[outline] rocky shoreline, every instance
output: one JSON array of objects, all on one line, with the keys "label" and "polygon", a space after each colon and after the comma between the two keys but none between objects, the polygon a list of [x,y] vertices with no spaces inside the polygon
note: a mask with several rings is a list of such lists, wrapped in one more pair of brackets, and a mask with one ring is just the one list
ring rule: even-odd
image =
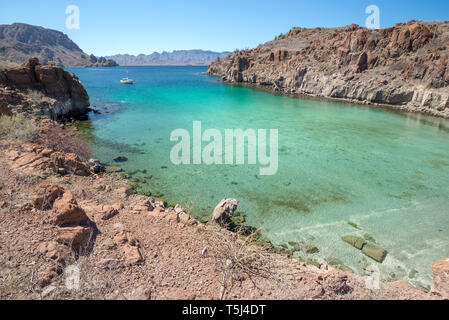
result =
[{"label": "rocky shoreline", "polygon": [[411,21],[407,23],[401,23],[387,29],[371,30],[355,25],[333,29],[321,28],[309,29],[295,28],[283,35],[254,49],[237,51],[225,58],[217,60],[210,65],[206,74],[219,77],[225,82],[257,85],[273,91],[292,95],[325,98],[354,103],[387,107],[398,110],[421,113],[449,119],[449,49],[447,45],[449,38],[449,21],[434,23]]},{"label": "rocky shoreline", "polygon": [[[268,244],[256,245],[252,235],[233,232],[227,229],[238,205],[236,199],[224,199],[212,213],[211,221],[205,224],[193,218],[189,210],[177,205],[172,206],[151,197],[135,194],[129,180],[114,172],[105,172],[104,166],[97,160],[80,157],[82,147],[73,148],[79,154],[66,151],[66,145],[75,142],[62,133],[61,124],[50,119],[57,115],[62,120],[74,113],[84,113],[88,107],[88,96],[79,80],[56,66],[41,66],[32,58],[28,65],[3,71],[8,88],[0,89],[1,108],[0,119],[22,115],[27,127],[36,126],[36,136],[48,136],[39,140],[32,136],[7,135],[0,137],[0,299],[105,299],[109,300],[184,299],[320,299],[324,300],[361,299],[449,299],[449,258],[433,264],[434,282],[430,293],[417,290],[404,281],[382,282],[375,288],[368,286],[372,278],[337,269],[330,264],[316,265],[308,261],[299,261],[283,250],[274,250]],[[370,247],[364,239],[345,238],[373,257],[381,260],[385,253]],[[44,95],[32,100],[22,92],[31,87]],[[54,110],[59,103],[67,103],[68,108]],[[52,128],[60,128],[52,138]],[[60,91],[53,87],[54,82],[60,85]],[[63,146],[50,140],[62,141]],[[310,253],[318,248],[308,247]],[[18,98],[10,102],[11,95]]]}]

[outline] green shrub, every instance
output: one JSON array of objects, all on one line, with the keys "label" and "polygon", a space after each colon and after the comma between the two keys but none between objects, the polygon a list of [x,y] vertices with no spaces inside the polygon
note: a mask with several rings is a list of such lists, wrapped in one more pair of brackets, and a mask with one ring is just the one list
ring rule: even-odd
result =
[{"label": "green shrub", "polygon": [[21,115],[14,116],[0,116],[0,138],[4,138],[21,142],[30,142],[35,140],[38,134],[39,129],[33,120],[27,119]]}]

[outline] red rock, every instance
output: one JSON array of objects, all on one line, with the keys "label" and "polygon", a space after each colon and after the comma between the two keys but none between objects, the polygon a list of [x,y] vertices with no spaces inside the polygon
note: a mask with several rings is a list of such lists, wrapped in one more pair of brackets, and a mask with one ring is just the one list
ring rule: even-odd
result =
[{"label": "red rock", "polygon": [[64,193],[65,189],[54,184],[43,184],[36,187],[35,194],[33,200],[33,204],[36,209],[41,210],[48,210],[52,208],[55,201],[60,196]]},{"label": "red rock", "polygon": [[103,206],[100,216],[101,220],[109,220],[118,214],[119,214],[119,211],[115,208],[112,206],[110,206],[106,205],[108,206]]},{"label": "red rock", "polygon": [[90,228],[78,226],[79,227],[75,227],[59,228],[58,233],[56,240],[59,243],[67,245],[73,249],[78,251],[78,250],[86,248],[88,245],[93,232],[94,231]]},{"label": "red rock", "polygon": [[60,172],[62,168],[64,174],[72,173],[76,175],[83,176],[87,176],[91,173],[88,165],[80,160],[80,159],[76,154],[56,152],[51,154],[50,158],[50,162],[53,168],[56,172]]},{"label": "red rock", "polygon": [[65,190],[61,198],[56,200],[53,205],[54,213],[53,218],[53,222],[58,225],[71,224],[77,224],[87,219],[88,218],[85,212],[78,204],[73,195],[71,191]]},{"label": "red rock", "polygon": [[433,264],[432,267],[434,277],[433,282],[432,289],[431,291],[436,294],[440,295],[448,299],[449,299],[449,258],[445,258]]},{"label": "red rock", "polygon": [[134,265],[142,262],[143,258],[140,251],[138,247],[126,244],[122,247],[123,249],[125,260],[128,265]]}]

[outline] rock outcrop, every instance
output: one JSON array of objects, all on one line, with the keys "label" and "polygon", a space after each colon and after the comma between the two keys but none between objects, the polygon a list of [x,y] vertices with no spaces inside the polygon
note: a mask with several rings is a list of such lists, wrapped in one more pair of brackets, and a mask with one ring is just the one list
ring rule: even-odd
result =
[{"label": "rock outcrop", "polygon": [[283,35],[254,49],[238,51],[222,59],[218,59],[210,65],[207,74],[221,77],[224,82],[260,85],[273,90],[289,94],[331,98],[359,103],[387,105],[399,109],[449,118],[449,46],[449,22],[432,23],[411,21],[407,23],[400,23],[391,28],[372,30],[355,25],[337,28],[317,28],[313,29],[295,28]]},{"label": "rock outcrop", "polygon": [[434,278],[432,288],[433,293],[449,299],[449,258],[435,262],[432,267],[433,271]]},{"label": "rock outcrop", "polygon": [[221,201],[214,210],[213,214],[210,220],[210,222],[215,223],[223,227],[228,227],[230,224],[234,213],[237,209],[238,205],[238,200],[234,199],[230,199],[226,198]]},{"label": "rock outcrop", "polygon": [[20,64],[24,63],[28,60],[29,56],[35,56],[39,58],[43,64],[53,63],[60,66],[67,67],[114,67],[119,65],[114,60],[87,54],[82,51],[68,36],[61,32],[36,26],[20,23],[16,23],[9,25],[0,25],[0,60],[4,61],[8,61]]},{"label": "rock outcrop", "polygon": [[54,119],[69,117],[78,117],[86,114],[90,104],[88,95],[84,86],[74,74],[71,74],[60,67],[53,65],[42,66],[37,58],[30,58],[27,64],[18,67],[6,69],[0,71],[0,87],[6,87],[0,91],[0,104],[8,104],[13,106],[20,106],[28,110],[32,104],[27,97],[22,94],[30,90],[42,93],[43,107],[39,111],[45,115]]}]

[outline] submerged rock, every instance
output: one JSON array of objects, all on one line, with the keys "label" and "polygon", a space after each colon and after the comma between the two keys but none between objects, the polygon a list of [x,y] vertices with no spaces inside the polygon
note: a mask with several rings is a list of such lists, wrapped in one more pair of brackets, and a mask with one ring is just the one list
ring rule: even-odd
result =
[{"label": "submerged rock", "polygon": [[114,157],[113,160],[113,161],[118,162],[124,162],[128,161],[128,158],[124,156],[116,156],[118,157]]},{"label": "submerged rock", "polygon": [[365,240],[359,237],[355,236],[345,236],[341,238],[343,239],[342,240],[348,243],[354,247],[360,250],[362,250],[363,246],[367,243]]},{"label": "submerged rock", "polygon": [[370,244],[367,244],[363,246],[362,251],[364,254],[378,262],[381,263],[384,261],[388,253],[384,248]]}]

